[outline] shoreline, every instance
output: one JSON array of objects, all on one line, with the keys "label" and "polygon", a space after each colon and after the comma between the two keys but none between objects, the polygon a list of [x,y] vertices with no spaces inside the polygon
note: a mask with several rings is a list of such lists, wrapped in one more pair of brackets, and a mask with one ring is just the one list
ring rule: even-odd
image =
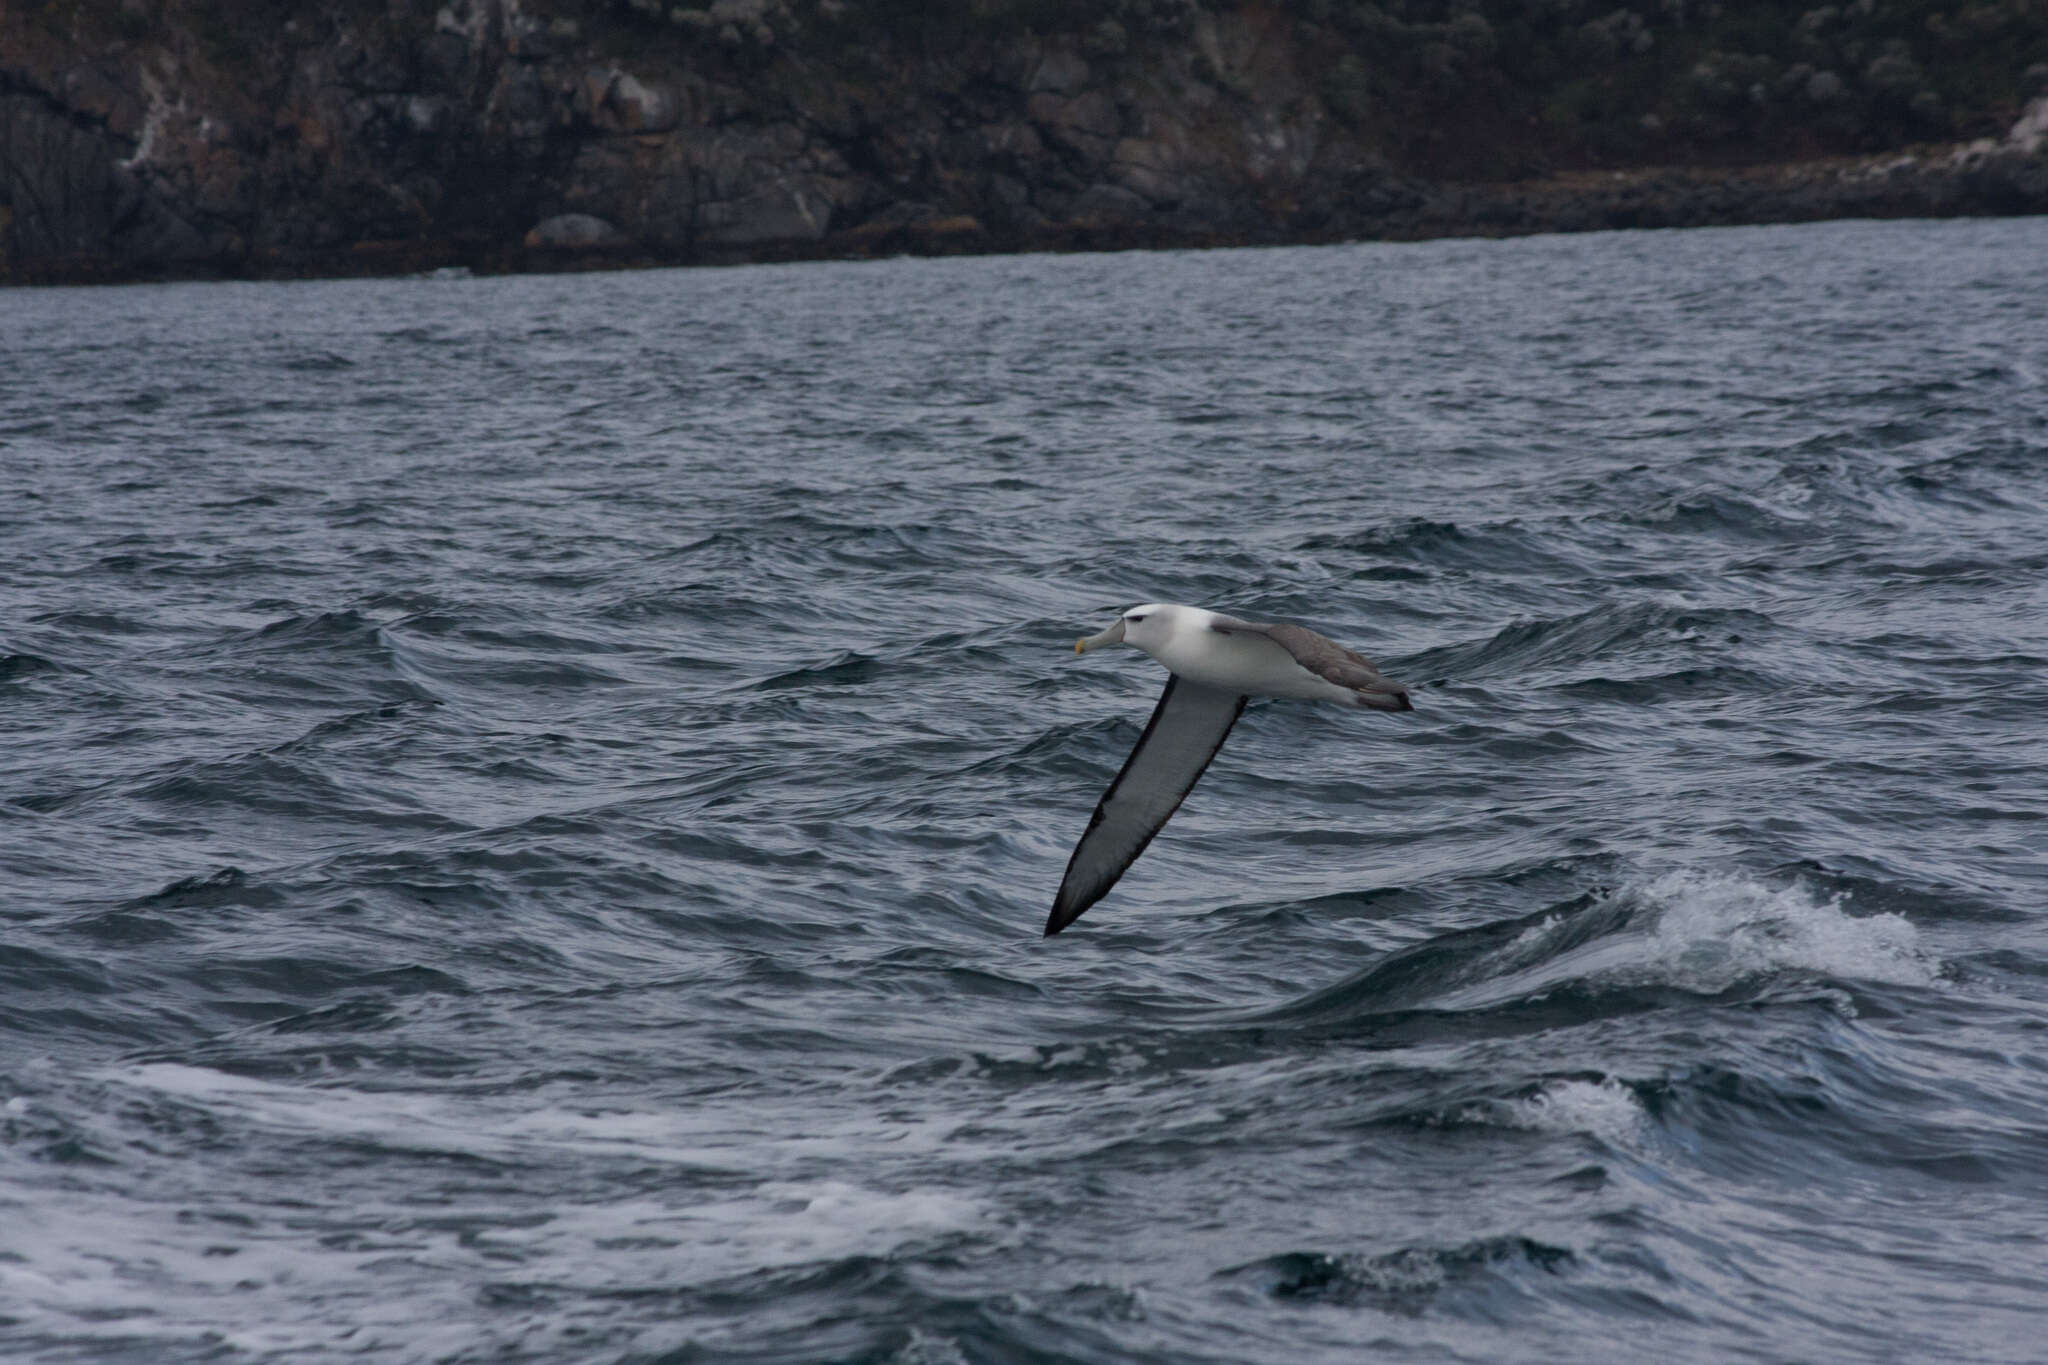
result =
[{"label": "shoreline", "polygon": [[1430,181],[1388,174],[1331,210],[1320,223],[1278,222],[1267,228],[1181,229],[1162,224],[1080,219],[1000,230],[967,215],[851,227],[808,239],[689,249],[617,238],[559,245],[468,236],[360,241],[324,251],[253,251],[225,259],[131,262],[89,255],[0,263],[0,287],[49,287],[245,280],[396,278],[457,268],[478,275],[539,274],[886,258],[1307,245],[1342,242],[1511,237],[1591,231],[1757,225],[1861,219],[2012,217],[2048,214],[2048,155],[1978,142],[1740,166],[1664,166],[1573,171],[1508,182]]}]

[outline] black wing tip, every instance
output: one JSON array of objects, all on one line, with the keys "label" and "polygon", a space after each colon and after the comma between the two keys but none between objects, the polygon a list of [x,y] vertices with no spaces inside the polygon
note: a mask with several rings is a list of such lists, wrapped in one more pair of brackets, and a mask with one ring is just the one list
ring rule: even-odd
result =
[{"label": "black wing tip", "polygon": [[1049,914],[1044,931],[1044,937],[1048,938],[1056,935],[1079,919],[1088,907],[1084,905],[1077,908],[1070,907],[1063,901],[1057,901]]}]

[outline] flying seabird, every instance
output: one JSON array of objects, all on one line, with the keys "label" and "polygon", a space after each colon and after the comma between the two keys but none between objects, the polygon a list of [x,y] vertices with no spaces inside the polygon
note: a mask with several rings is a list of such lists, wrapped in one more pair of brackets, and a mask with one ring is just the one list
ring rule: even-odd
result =
[{"label": "flying seabird", "polygon": [[1139,741],[1096,808],[1068,864],[1045,928],[1046,937],[1061,932],[1108,892],[1170,818],[1217,753],[1251,695],[1303,698],[1387,711],[1412,710],[1405,687],[1382,676],[1371,660],[1299,625],[1253,623],[1197,607],[1167,604],[1133,606],[1101,634],[1076,641],[1075,653],[1121,643],[1139,648],[1169,669],[1167,684]]}]

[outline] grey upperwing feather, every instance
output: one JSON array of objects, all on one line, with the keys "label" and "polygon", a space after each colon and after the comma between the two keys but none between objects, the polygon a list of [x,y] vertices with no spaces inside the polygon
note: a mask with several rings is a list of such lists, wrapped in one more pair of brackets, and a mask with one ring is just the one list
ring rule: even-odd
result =
[{"label": "grey upperwing feather", "polygon": [[1059,933],[1105,895],[1175,812],[1221,746],[1247,702],[1246,696],[1190,681],[1171,673],[1162,696],[1138,743],[1094,811],[1089,825],[1073,852],[1044,930],[1047,937]]},{"label": "grey upperwing feather", "polygon": [[1223,634],[1251,633],[1264,636],[1282,647],[1304,668],[1337,685],[1357,690],[1362,704],[1380,709],[1411,710],[1405,687],[1384,677],[1372,660],[1312,630],[1293,624],[1262,624],[1219,616],[1211,627]]}]

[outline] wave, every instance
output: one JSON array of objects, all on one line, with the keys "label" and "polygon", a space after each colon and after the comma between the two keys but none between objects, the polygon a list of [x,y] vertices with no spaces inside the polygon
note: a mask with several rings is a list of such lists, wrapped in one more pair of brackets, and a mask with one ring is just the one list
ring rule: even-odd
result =
[{"label": "wave", "polygon": [[1570,1078],[1547,1081],[1528,1095],[1476,1103],[1459,1112],[1457,1120],[1551,1134],[1583,1134],[1596,1138],[1611,1147],[1632,1148],[1643,1144],[1649,1133],[1653,1120],[1632,1087],[1611,1076],[1593,1080]]},{"label": "wave", "polygon": [[1727,666],[1715,661],[1726,647],[1758,644],[1779,631],[1776,622],[1763,612],[1748,608],[1683,607],[1654,603],[1603,606],[1559,618],[1541,618],[1511,623],[1484,640],[1422,651],[1403,661],[1403,666],[1419,674],[1477,681],[1568,670],[1596,663],[1612,667],[1628,661],[1692,660],[1683,667],[1719,670]]},{"label": "wave", "polygon": [[405,672],[397,651],[379,623],[356,608],[291,613],[263,626],[189,644],[165,656],[171,667],[234,679],[221,690],[231,697],[325,705],[337,699],[388,702],[434,702],[436,698]]},{"label": "wave", "polygon": [[19,653],[0,654],[0,687],[18,683],[42,674],[57,674],[69,671],[62,665],[48,658],[23,652]]},{"label": "wave", "polygon": [[1642,510],[1614,518],[1622,523],[1644,529],[1710,539],[1721,549],[1743,542],[1788,543],[1828,540],[1836,529],[1811,517],[1793,514],[1787,507],[1728,492],[1696,491],[1662,500]]},{"label": "wave", "polygon": [[1578,1259],[1570,1249],[1519,1236],[1498,1236],[1450,1246],[1413,1245],[1378,1254],[1283,1253],[1220,1272],[1220,1277],[1249,1284],[1277,1299],[1378,1307],[1384,1310],[1417,1312],[1447,1286],[1531,1272],[1556,1276],[1573,1270]]},{"label": "wave", "polygon": [[1297,542],[1296,549],[1312,552],[1336,552],[1381,563],[1361,565],[1355,572],[1355,577],[1412,581],[1427,577],[1430,569],[1476,570],[1526,574],[1538,566],[1556,567],[1570,561],[1556,537],[1514,520],[1473,525],[1416,517],[1355,532],[1311,535]]},{"label": "wave", "polygon": [[1587,1017],[1655,1008],[1670,993],[1710,998],[1741,990],[1758,991],[1792,976],[1843,984],[1871,983],[1928,988],[1942,980],[1943,965],[1921,945],[1916,928],[1900,914],[1851,915],[1841,896],[1823,897],[1801,882],[1775,886],[1743,874],[1682,868],[1592,892],[1515,919],[1437,936],[1395,952],[1350,977],[1239,1021],[1327,1030],[1354,1028],[1404,1011],[1481,1015],[1541,1006],[1540,1017]]}]

